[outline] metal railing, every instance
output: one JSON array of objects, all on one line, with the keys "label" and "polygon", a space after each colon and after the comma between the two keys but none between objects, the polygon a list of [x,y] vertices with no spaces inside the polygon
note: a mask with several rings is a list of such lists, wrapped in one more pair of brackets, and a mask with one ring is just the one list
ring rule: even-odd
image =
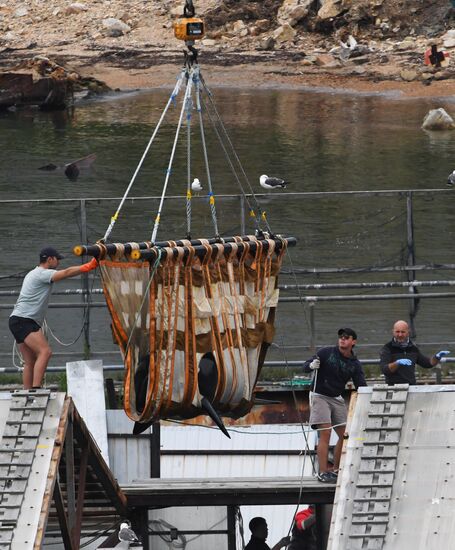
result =
[{"label": "metal railing", "polygon": [[[321,330],[317,327],[323,320],[316,319],[315,310],[325,304],[343,303],[349,305],[360,303],[405,301],[408,305],[408,316],[412,335],[415,331],[419,300],[452,300],[455,296],[451,291],[435,292],[431,289],[455,286],[455,280],[451,280],[445,276],[439,279],[432,276],[431,280],[417,280],[417,274],[428,274],[455,271],[455,263],[435,261],[418,262],[415,231],[416,215],[414,208],[415,197],[424,199],[423,205],[419,205],[419,216],[425,215],[425,200],[440,200],[444,205],[444,199],[451,190],[413,190],[341,191],[337,192],[281,193],[256,196],[278,204],[280,200],[292,201],[295,205],[300,200],[304,206],[309,201],[324,201],[336,198],[342,204],[345,199],[351,203],[357,199],[374,199],[388,197],[395,206],[400,199],[403,207],[403,232],[397,246],[403,251],[401,264],[368,266],[369,279],[375,273],[390,277],[403,277],[407,280],[355,281],[346,282],[302,283],[301,277],[336,279],[340,276],[352,278],[354,274],[359,278],[365,271],[365,266],[330,265],[314,267],[299,260],[299,265],[284,265],[283,278],[288,280],[281,283],[281,305],[300,303],[306,307],[308,343],[301,349],[310,352],[321,343],[317,337]],[[23,208],[45,210],[61,204],[63,212],[77,209],[77,222],[71,228],[72,234],[67,239],[68,245],[88,242],[91,233],[102,234],[98,220],[94,221],[92,208],[102,205],[105,209],[118,202],[118,198],[95,198],[65,199],[12,200],[0,201],[0,216],[4,209]],[[83,333],[85,357],[108,357],[116,352],[110,350],[100,351],[104,348],[96,343],[91,325],[91,312],[106,308],[104,300],[90,301],[91,296],[101,295],[103,291],[99,288],[90,289],[86,275],[82,279],[82,288],[56,289],[50,308],[62,310],[85,309]],[[241,234],[251,233],[245,196],[233,194],[217,196],[218,203],[230,205],[233,221]],[[18,242],[11,242],[11,250],[20,249],[36,256],[36,236],[20,234]],[[18,290],[0,288],[0,298],[17,297]],[[130,197],[126,201],[131,204],[141,201],[157,201],[160,197]],[[6,312],[13,309],[13,299],[7,303],[2,300],[0,311]],[[55,352],[56,357],[80,356],[80,352]],[[166,199],[171,203],[184,203],[186,197],[174,196]],[[294,224],[297,237],[302,243],[305,239],[298,232],[300,228]],[[280,366],[280,361],[270,361],[269,366]],[[8,353],[0,350],[0,357],[6,357]],[[397,292],[379,292],[385,289],[390,289]],[[434,341],[428,341],[428,346],[436,345]],[[420,288],[426,291],[416,294]],[[349,225],[343,231],[349,231]],[[60,300],[67,296],[69,300]],[[372,365],[374,359],[367,362]],[[293,276],[293,283],[288,282]]]}]

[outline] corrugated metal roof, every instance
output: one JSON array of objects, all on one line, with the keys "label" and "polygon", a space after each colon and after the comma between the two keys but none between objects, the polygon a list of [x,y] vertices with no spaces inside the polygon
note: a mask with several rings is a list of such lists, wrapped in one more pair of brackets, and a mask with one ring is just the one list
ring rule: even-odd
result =
[{"label": "corrugated metal roof", "polygon": [[[363,548],[413,550],[437,550],[455,547],[455,498],[455,386],[410,386],[405,406],[394,471],[389,475],[382,466],[388,462],[379,456],[374,467],[385,472],[365,474],[359,473],[362,453],[365,456],[368,433],[369,414],[373,405],[372,388],[360,388],[353,418],[348,430],[350,436],[345,450],[336,496],[328,549],[337,550]],[[362,517],[357,515],[354,523],[353,517],[366,503],[358,499],[361,494],[365,500],[370,490],[365,487],[370,481],[375,485],[373,495],[376,500],[368,503],[370,514],[363,517],[367,520],[366,533],[380,533],[382,520],[385,532],[384,537],[378,537],[376,541],[352,537],[360,529]],[[385,431],[381,437],[382,455],[392,454],[394,433]],[[391,493],[389,498],[387,486],[391,482]],[[383,424],[388,418],[384,415],[381,420]]]}]

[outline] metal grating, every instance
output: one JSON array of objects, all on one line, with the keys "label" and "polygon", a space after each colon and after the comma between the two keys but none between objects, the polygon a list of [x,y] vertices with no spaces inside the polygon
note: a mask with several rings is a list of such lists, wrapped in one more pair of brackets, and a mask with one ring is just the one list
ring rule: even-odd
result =
[{"label": "metal grating", "polygon": [[356,484],[350,532],[349,537],[352,550],[362,549],[375,550],[382,550],[389,520],[390,504],[405,410],[409,386],[405,385],[388,386],[384,385],[375,385],[373,390],[364,431],[365,435]]},{"label": "metal grating", "polygon": [[21,510],[27,485],[50,395],[50,390],[41,390],[29,391],[24,390],[13,393],[11,403],[0,447],[0,549],[10,549]]}]

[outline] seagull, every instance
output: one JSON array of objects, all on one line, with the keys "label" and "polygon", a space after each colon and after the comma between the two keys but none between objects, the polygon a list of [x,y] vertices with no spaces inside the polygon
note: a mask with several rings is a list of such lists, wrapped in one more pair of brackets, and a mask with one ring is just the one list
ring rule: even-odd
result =
[{"label": "seagull", "polygon": [[195,178],[192,183],[191,186],[191,190],[197,192],[195,191],[200,191],[202,190],[202,186],[198,178]]},{"label": "seagull", "polygon": [[282,179],[273,177],[269,177],[266,175],[262,175],[260,178],[260,184],[263,188],[268,189],[282,188],[286,188],[287,182],[286,182]]},{"label": "seagull", "polygon": [[50,171],[59,170],[63,170],[68,179],[72,182],[77,181],[81,169],[85,168],[89,168],[96,158],[96,154],[90,154],[90,155],[76,160],[72,162],[59,166],[52,163],[39,167],[39,170]]},{"label": "seagull", "polygon": [[123,522],[120,526],[120,531],[119,529],[118,537],[120,542],[136,542],[139,540],[138,539],[136,535],[132,529],[130,528],[130,524],[127,522]]},{"label": "seagull", "polygon": [[455,169],[448,177],[447,184],[448,186],[452,186],[455,185]]}]

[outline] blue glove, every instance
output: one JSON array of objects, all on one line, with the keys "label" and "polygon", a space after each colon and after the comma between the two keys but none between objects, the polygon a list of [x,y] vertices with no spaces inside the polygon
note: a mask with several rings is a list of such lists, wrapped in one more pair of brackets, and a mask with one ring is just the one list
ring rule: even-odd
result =
[{"label": "blue glove", "polygon": [[401,366],[411,366],[414,364],[412,360],[410,359],[404,358],[396,360],[396,363]]},{"label": "blue glove", "polygon": [[444,357],[450,355],[450,351],[446,350],[441,350],[435,354],[435,356],[438,360],[439,361]]}]

